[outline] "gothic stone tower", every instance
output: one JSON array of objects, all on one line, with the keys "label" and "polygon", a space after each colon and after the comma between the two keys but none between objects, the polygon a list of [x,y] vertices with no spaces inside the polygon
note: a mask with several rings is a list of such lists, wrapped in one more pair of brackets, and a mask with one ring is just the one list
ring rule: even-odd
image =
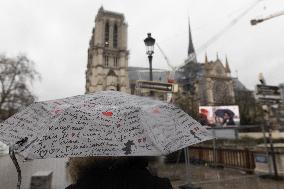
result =
[{"label": "gothic stone tower", "polygon": [[201,76],[196,84],[196,88],[198,92],[200,100],[200,104],[203,105],[211,106],[224,105],[231,105],[235,103],[235,96],[233,84],[233,80],[231,76],[231,73],[229,65],[227,58],[226,59],[225,67],[224,65],[219,58],[218,55],[216,61],[208,61],[207,55],[205,55],[205,63],[201,64],[201,65],[203,69],[202,78]]},{"label": "gothic stone tower", "polygon": [[86,93],[95,92],[95,91],[112,90],[118,91],[127,92],[129,87],[128,75],[127,71],[128,65],[128,56],[129,52],[127,49],[127,25],[125,22],[123,14],[104,10],[101,6],[95,19],[95,27],[93,30],[91,39],[89,44],[88,55],[88,61],[86,73]]}]

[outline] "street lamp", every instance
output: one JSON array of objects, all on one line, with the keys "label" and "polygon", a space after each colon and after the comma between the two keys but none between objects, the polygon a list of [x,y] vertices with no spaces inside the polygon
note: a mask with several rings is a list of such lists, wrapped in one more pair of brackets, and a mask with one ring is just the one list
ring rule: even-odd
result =
[{"label": "street lamp", "polygon": [[155,39],[151,37],[151,33],[146,34],[149,36],[145,39],[144,38],[144,42],[146,47],[146,53],[148,56],[149,63],[150,75],[150,81],[154,80],[153,79],[152,70],[152,60],[153,56],[152,56],[154,53],[154,49]]}]

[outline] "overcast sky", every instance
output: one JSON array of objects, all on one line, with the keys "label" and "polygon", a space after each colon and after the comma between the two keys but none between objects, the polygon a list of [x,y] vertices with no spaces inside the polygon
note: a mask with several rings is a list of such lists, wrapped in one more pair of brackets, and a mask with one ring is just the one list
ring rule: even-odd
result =
[{"label": "overcast sky", "polygon": [[[36,69],[42,74],[42,81],[34,84],[33,90],[40,100],[44,100],[82,94],[85,90],[85,73],[87,62],[87,53],[88,45],[94,23],[95,15],[102,4],[104,9],[124,13],[128,26],[128,47],[130,51],[129,66],[148,66],[143,40],[149,31],[162,48],[173,65],[177,66],[183,63],[187,55],[188,39],[188,17],[190,17],[194,47],[198,49],[256,1],[256,0],[142,0],[6,0],[0,0],[0,52],[12,56],[23,52],[36,63]],[[258,18],[282,11],[284,11],[284,0],[264,0],[252,9],[213,43],[198,54],[198,61],[204,61],[204,54],[207,53],[210,60],[215,60],[217,51],[222,61],[227,54],[233,77],[237,72],[239,78],[249,89],[253,89],[259,72],[263,72],[268,84],[275,84],[284,83],[284,16],[272,19],[256,26],[251,26],[249,22],[251,18]],[[155,68],[168,68],[165,60],[156,47],[153,62]]]}]

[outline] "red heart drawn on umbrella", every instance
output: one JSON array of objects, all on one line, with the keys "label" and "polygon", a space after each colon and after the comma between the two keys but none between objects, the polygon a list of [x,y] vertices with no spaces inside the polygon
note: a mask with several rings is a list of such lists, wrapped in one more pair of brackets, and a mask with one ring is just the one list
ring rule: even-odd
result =
[{"label": "red heart drawn on umbrella", "polygon": [[111,112],[102,112],[103,115],[108,116],[112,116],[114,114]]},{"label": "red heart drawn on umbrella", "polygon": [[57,109],[54,111],[56,115],[62,112],[62,110],[61,109]]},{"label": "red heart drawn on umbrella", "polygon": [[158,108],[154,108],[153,111],[153,113],[160,113],[160,109]]},{"label": "red heart drawn on umbrella", "polygon": [[54,101],[55,104],[60,105],[62,104],[56,101]]}]

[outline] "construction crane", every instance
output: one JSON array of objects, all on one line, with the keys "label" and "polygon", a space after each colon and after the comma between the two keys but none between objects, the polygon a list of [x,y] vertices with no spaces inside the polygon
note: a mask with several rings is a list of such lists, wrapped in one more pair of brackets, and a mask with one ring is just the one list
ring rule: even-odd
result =
[{"label": "construction crane", "polygon": [[[238,23],[241,18],[242,18],[251,10],[255,7],[261,2],[265,0],[256,0],[251,4],[243,11],[228,23],[224,28],[214,35],[196,50],[196,54],[198,54],[203,51],[210,45],[216,41],[222,36],[230,29]],[[195,56],[190,56],[192,57],[188,57],[187,61],[181,65],[176,67],[175,66],[176,70],[181,67],[185,66],[187,63],[188,62],[193,61]]]},{"label": "construction crane", "polygon": [[280,12],[273,14],[270,15],[266,17],[258,19],[253,19],[250,21],[251,25],[256,25],[264,21],[269,20],[276,17],[284,15],[284,11],[280,11]]},{"label": "construction crane", "polygon": [[257,0],[255,1],[237,16],[233,19],[221,30],[213,36],[206,42],[198,48],[196,52],[198,53],[204,50],[205,49],[214,42],[216,41],[225,33],[231,28],[238,23],[240,19],[244,17],[247,13],[259,4],[259,3],[264,0]]},{"label": "construction crane", "polygon": [[177,68],[178,67],[173,66],[170,62],[168,58],[162,49],[158,44],[156,41],[156,44],[161,53],[166,61],[167,64],[171,69],[168,79],[169,84],[170,83],[174,83],[175,81],[174,82],[175,76],[175,72]]},{"label": "construction crane", "polygon": [[[204,50],[211,44],[218,40],[221,36],[231,28],[238,23],[238,21],[246,15],[246,14],[263,0],[256,0],[242,12],[230,22],[219,32],[213,36],[206,42],[197,49],[196,53],[198,54]],[[174,82],[175,76],[175,72],[180,68],[184,66],[189,62],[193,61],[196,56],[190,56],[186,61],[186,62],[181,65],[177,66],[173,66],[170,62],[168,58],[162,49],[158,44],[156,41],[156,44],[161,53],[166,61],[167,64],[171,69],[170,75],[168,79],[169,82]]]}]

